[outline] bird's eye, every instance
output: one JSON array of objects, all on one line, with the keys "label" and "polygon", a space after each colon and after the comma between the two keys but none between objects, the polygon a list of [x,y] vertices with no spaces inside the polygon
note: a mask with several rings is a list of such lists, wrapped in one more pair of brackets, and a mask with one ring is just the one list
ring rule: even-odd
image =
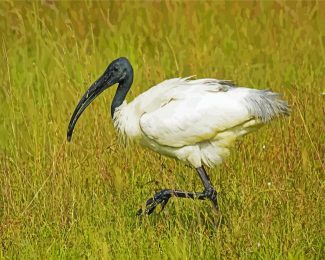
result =
[{"label": "bird's eye", "polygon": [[113,69],[116,73],[119,69],[119,65],[118,67],[117,65],[113,67]]}]

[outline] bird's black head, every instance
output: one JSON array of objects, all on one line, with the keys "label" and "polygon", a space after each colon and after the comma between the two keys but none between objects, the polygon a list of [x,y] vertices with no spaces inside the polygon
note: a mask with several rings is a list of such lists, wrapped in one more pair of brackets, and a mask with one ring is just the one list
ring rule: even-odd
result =
[{"label": "bird's black head", "polygon": [[127,58],[122,57],[115,60],[108,66],[103,75],[103,76],[106,75],[112,80],[112,84],[118,83],[122,83],[125,81],[130,79],[130,76],[133,80],[133,70],[131,65]]},{"label": "bird's black head", "polygon": [[101,93],[106,89],[115,84],[119,82],[119,85],[112,103],[112,118],[116,107],[122,104],[124,100],[126,95],[130,88],[133,81],[133,69],[128,59],[122,57],[113,61],[107,68],[101,77],[97,80],[92,85],[83,96],[79,102],[72,116],[68,127],[67,136],[68,141],[72,140],[71,139],[74,127],[78,119],[82,113],[91,102]]}]

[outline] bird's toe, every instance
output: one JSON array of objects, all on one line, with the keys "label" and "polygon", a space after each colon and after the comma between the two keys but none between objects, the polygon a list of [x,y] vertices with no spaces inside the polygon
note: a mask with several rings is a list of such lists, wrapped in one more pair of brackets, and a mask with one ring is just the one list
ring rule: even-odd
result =
[{"label": "bird's toe", "polygon": [[152,214],[158,205],[161,205],[161,210],[163,210],[169,200],[171,196],[171,194],[170,190],[166,190],[166,189],[158,192],[152,197],[147,200],[145,210],[141,209],[138,210],[137,215],[148,215]]}]

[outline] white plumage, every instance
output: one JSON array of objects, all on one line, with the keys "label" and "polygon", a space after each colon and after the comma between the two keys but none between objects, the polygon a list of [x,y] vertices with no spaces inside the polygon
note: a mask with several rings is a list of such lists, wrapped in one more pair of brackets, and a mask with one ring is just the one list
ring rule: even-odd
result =
[{"label": "white plumage", "polygon": [[129,139],[135,140],[157,152],[188,162],[196,168],[200,167],[204,164],[211,167],[220,163],[229,153],[229,149],[237,137],[244,135],[259,127],[273,118],[281,114],[289,114],[288,104],[280,98],[278,94],[267,90],[259,90],[239,87],[235,87],[231,82],[212,79],[205,79],[191,80],[187,78],[175,78],[163,82],[151,88],[137,97],[128,104],[124,101],[116,110],[114,116],[114,125],[121,135]]}]

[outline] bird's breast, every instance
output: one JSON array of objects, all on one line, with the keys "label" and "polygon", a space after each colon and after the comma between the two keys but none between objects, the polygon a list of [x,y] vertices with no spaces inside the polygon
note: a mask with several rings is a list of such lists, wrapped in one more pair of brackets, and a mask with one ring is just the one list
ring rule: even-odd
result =
[{"label": "bird's breast", "polygon": [[114,127],[123,138],[131,140],[137,140],[142,139],[143,134],[141,130],[139,122],[140,120],[141,115],[141,111],[140,111],[133,106],[132,103],[128,104],[125,102],[115,110],[113,121],[114,121]]}]

